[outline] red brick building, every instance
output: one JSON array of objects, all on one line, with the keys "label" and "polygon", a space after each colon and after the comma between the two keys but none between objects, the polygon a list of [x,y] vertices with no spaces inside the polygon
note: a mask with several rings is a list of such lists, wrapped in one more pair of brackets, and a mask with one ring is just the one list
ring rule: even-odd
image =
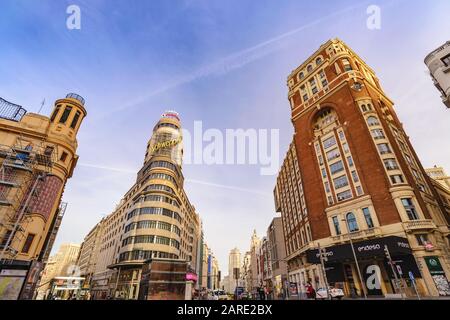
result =
[{"label": "red brick building", "polygon": [[[300,206],[288,205],[283,207],[283,190],[289,190],[288,184],[284,178],[289,170],[297,171],[294,166],[284,164],[275,189],[276,207],[282,213],[291,281],[302,283],[309,281],[316,286],[323,286],[323,273],[317,255],[317,244],[326,248],[329,258],[326,268],[329,282],[344,289],[347,294],[385,295],[397,293],[415,294],[409,274],[415,278],[419,292],[424,295],[450,294],[448,286],[449,266],[449,230],[442,205],[436,200],[437,193],[424,170],[393,107],[393,102],[386,96],[373,70],[341,40],[333,39],[324,44],[288,77],[289,97],[295,134],[290,152],[295,149],[299,173],[290,174],[300,187],[296,187]],[[386,245],[396,264],[393,269],[388,262],[384,250]],[[350,240],[353,242],[358,262],[359,272],[351,249]]]}]

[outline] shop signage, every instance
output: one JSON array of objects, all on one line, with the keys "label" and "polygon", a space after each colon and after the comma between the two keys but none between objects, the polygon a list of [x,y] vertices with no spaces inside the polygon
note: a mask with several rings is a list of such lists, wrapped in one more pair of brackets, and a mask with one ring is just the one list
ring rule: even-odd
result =
[{"label": "shop signage", "polygon": [[194,273],[187,273],[186,276],[186,280],[189,281],[197,281],[198,279],[197,275]]},{"label": "shop signage", "polygon": [[155,152],[159,150],[159,149],[172,147],[178,144],[182,141],[182,137],[181,136],[178,138],[169,140],[161,142],[156,143],[151,149],[151,152]]},{"label": "shop signage", "polygon": [[[411,250],[407,239],[390,235],[389,237],[385,237],[362,241],[354,242],[355,252],[358,258],[385,257],[384,246],[387,245],[392,255],[411,254]],[[339,245],[328,247],[326,249],[328,261],[333,262],[341,262],[347,260],[354,260],[352,250],[350,244],[342,244],[344,245]],[[308,262],[316,264],[320,264],[320,256],[317,249],[314,249],[306,251]]]},{"label": "shop signage", "polygon": [[438,291],[440,296],[450,296],[450,287],[446,276],[438,257],[436,256],[428,256],[424,257],[427,267],[435,283],[436,287]]}]

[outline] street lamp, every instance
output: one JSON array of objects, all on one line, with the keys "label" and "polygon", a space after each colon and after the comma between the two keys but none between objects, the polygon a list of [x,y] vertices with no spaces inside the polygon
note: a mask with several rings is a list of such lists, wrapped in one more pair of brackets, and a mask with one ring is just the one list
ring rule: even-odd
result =
[{"label": "street lamp", "polygon": [[360,270],[358,261],[354,247],[352,239],[352,233],[354,233],[350,231],[349,225],[347,219],[342,219],[342,221],[345,221],[349,235],[349,239],[356,266],[359,278],[360,278],[362,288],[364,296],[364,299],[367,299],[366,289],[364,283],[364,279],[363,281],[362,275]]}]

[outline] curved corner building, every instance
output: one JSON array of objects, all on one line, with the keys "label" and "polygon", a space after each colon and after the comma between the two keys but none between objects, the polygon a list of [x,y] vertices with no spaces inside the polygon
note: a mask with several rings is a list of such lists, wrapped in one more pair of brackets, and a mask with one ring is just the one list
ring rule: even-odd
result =
[{"label": "curved corner building", "polygon": [[127,299],[136,299],[138,295],[141,271],[144,261],[153,258],[181,259],[190,262],[191,269],[196,270],[196,261],[198,242],[201,231],[199,216],[195,213],[195,209],[190,203],[183,188],[184,179],[181,168],[183,151],[181,126],[178,114],[172,110],[164,113],[154,128],[152,136],[148,142],[143,166],[138,173],[136,183],[125,196],[121,204],[116,211],[121,212],[123,221],[122,228],[116,251],[117,255],[114,264],[108,267],[118,270],[111,281],[114,287],[111,293],[116,297]]}]

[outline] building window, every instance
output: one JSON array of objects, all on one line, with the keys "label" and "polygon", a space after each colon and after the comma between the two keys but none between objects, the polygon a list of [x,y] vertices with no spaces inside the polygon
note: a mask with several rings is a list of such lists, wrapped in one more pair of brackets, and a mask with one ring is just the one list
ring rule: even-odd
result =
[{"label": "building window", "polygon": [[331,191],[330,190],[329,182],[328,181],[324,183],[325,187],[325,189],[327,193]]},{"label": "building window", "polygon": [[380,154],[386,154],[391,153],[391,150],[388,144],[386,143],[380,143],[382,144],[377,144],[377,148],[378,148]]},{"label": "building window", "polygon": [[332,205],[333,204],[333,200],[332,196],[328,196],[327,198],[328,202],[328,205]]},{"label": "building window", "polygon": [[336,148],[326,153],[328,161],[330,161],[339,157],[340,155],[339,150],[340,149]]},{"label": "building window", "polygon": [[404,153],[404,156],[407,161],[411,166],[415,164],[413,163],[411,158],[408,154]]},{"label": "building window", "polygon": [[79,111],[77,111],[71,123],[70,127],[73,129],[75,129],[76,126],[78,121],[81,114]]},{"label": "building window", "polygon": [[59,121],[59,123],[65,124],[71,112],[72,108],[73,107],[67,106],[64,110],[64,111]]},{"label": "building window", "polygon": [[355,232],[359,230],[355,215],[351,212],[349,213],[347,213],[346,217],[348,229],[349,229],[349,232]]},{"label": "building window", "polygon": [[351,156],[348,156],[347,159],[349,166],[352,167],[354,165],[353,160]]},{"label": "building window", "polygon": [[30,249],[32,244],[35,237],[35,234],[28,234],[24,244],[21,251],[23,253],[28,253]]},{"label": "building window", "polygon": [[399,184],[404,182],[404,180],[402,175],[391,175],[390,178],[392,183],[395,184]]},{"label": "building window", "polygon": [[67,158],[68,154],[64,151],[63,151],[60,158],[60,161],[65,162]]},{"label": "building window", "polygon": [[339,138],[341,141],[345,140],[345,136],[343,131],[339,131],[338,136],[339,134]]},{"label": "building window", "polygon": [[309,82],[311,89],[313,95],[317,93],[318,91],[316,84],[316,82],[314,78],[311,78],[309,81]]},{"label": "building window", "polygon": [[382,129],[375,129],[371,130],[372,137],[375,139],[381,139],[385,138],[384,134]]},{"label": "building window", "polygon": [[337,178],[333,179],[333,181],[335,189],[338,189],[347,186],[349,184],[348,181],[347,177],[344,175]]},{"label": "building window", "polygon": [[359,196],[363,195],[363,191],[361,186],[356,186],[356,191],[358,196]]},{"label": "building window", "polygon": [[322,155],[320,155],[318,156],[319,164],[321,165],[325,164],[323,163],[323,159]]},{"label": "building window", "polygon": [[369,126],[373,126],[378,125],[380,124],[377,118],[373,116],[371,116],[367,118],[367,122]]},{"label": "building window", "polygon": [[450,54],[447,55],[441,58],[441,60],[447,67],[450,66]]},{"label": "building window", "polygon": [[61,107],[61,105],[57,105],[57,106],[53,113],[51,117],[51,122],[53,122],[58,114]]},{"label": "building window", "polygon": [[418,245],[424,246],[428,243],[429,239],[428,241],[428,235],[426,234],[417,234],[415,235]]},{"label": "building window", "polygon": [[340,235],[341,233],[339,222],[339,220],[337,216],[333,216],[332,219],[334,227],[336,234],[336,235]]},{"label": "building window", "polygon": [[325,178],[327,177],[326,169],[324,168],[321,169],[322,175],[322,177]]},{"label": "building window", "polygon": [[367,207],[362,209],[365,219],[367,225],[369,229],[374,227],[374,225],[370,212],[369,207],[368,209]]},{"label": "building window", "polygon": [[322,62],[322,58],[320,57],[319,56],[316,60],[316,65],[320,65]]},{"label": "building window", "polygon": [[383,161],[385,166],[387,170],[395,170],[399,169],[399,168],[395,159],[391,158],[387,159],[386,159]]},{"label": "building window", "polygon": [[348,59],[344,59],[342,60],[344,71],[346,72],[351,71],[353,70]]},{"label": "building window", "polygon": [[307,72],[310,73],[313,69],[312,65],[308,65],[307,68]]},{"label": "building window", "polygon": [[401,200],[403,205],[410,220],[418,220],[419,218],[418,214],[413,203],[411,198],[405,198]]},{"label": "building window", "polygon": [[365,104],[363,104],[362,106],[361,104],[361,109],[363,112],[367,112],[367,109]]},{"label": "building window", "polygon": [[304,74],[305,73],[301,72],[299,74],[299,79],[303,79],[304,78]]},{"label": "building window", "polygon": [[328,84],[328,82],[326,78],[325,72],[322,69],[319,74],[322,86],[322,87],[326,87]]},{"label": "building window", "polygon": [[342,146],[345,153],[348,153],[349,152],[349,148],[347,143],[343,143]]},{"label": "building window", "polygon": [[328,138],[323,141],[323,145],[325,149],[327,149],[335,145],[336,144],[336,140],[334,136],[333,136],[329,138]]},{"label": "building window", "polygon": [[337,197],[338,201],[343,201],[348,199],[352,197],[352,194],[350,190],[347,190],[343,192],[337,194]]},{"label": "building window", "polygon": [[353,171],[351,172],[352,176],[354,182],[359,182],[359,179],[356,171]]},{"label": "building window", "polygon": [[332,174],[334,174],[343,170],[344,170],[343,164],[341,160],[339,160],[339,161],[330,165],[330,170]]}]

